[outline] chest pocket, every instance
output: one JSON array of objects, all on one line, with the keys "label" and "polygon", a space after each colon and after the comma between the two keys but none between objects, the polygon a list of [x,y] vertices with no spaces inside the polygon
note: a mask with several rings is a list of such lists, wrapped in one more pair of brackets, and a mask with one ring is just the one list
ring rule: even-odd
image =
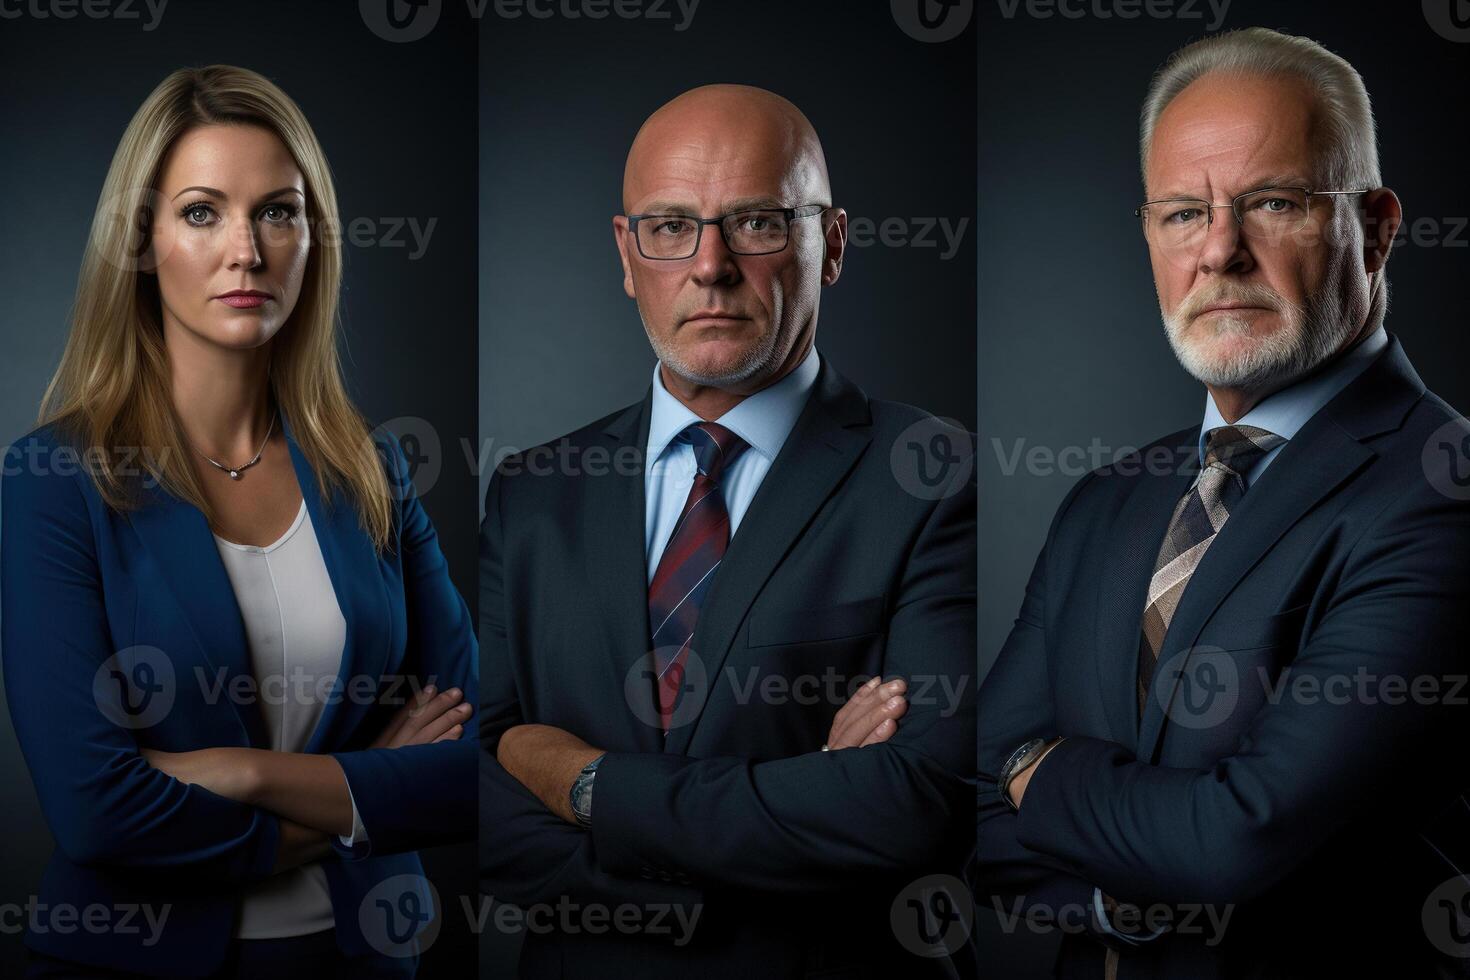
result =
[{"label": "chest pocket", "polygon": [[1206,635],[1201,636],[1201,644],[1210,644],[1227,651],[1241,651],[1271,647],[1293,642],[1299,637],[1306,618],[1307,604],[1301,604],[1267,617],[1252,617],[1244,620],[1237,618],[1218,618]]},{"label": "chest pocket", "polygon": [[885,624],[885,597],[878,596],[828,606],[794,609],[771,608],[754,610],[751,615],[748,634],[748,647],[763,647],[802,643],[814,643],[858,637],[882,632]]}]

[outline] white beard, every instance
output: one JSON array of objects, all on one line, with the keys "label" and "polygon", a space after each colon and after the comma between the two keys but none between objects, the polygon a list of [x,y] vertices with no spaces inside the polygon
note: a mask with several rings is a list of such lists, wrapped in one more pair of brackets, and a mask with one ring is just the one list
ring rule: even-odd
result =
[{"label": "white beard", "polygon": [[[1202,302],[1182,302],[1173,314],[1162,315],[1167,336],[1178,361],[1191,376],[1209,386],[1245,391],[1281,387],[1306,374],[1335,354],[1358,328],[1337,304],[1330,308],[1319,299],[1340,296],[1341,273],[1335,264],[1327,278],[1304,305],[1293,304],[1263,286],[1245,286],[1223,292],[1227,297],[1277,309],[1282,322],[1278,331],[1258,338],[1227,354],[1216,352],[1214,340],[1222,337],[1251,335],[1249,317],[1227,311],[1213,314],[1210,322],[1202,323],[1191,314]],[[1206,330],[1213,331],[1210,336],[1200,336]],[[1184,334],[1192,326],[1194,336]]]}]

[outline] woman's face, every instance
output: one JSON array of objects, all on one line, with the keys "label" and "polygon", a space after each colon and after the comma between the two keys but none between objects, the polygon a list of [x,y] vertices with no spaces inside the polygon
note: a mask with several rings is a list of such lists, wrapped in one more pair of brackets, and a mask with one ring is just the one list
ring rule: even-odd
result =
[{"label": "woman's face", "polygon": [[304,276],[310,242],[303,177],[288,149],[272,131],[254,125],[207,125],[194,128],[179,138],[166,155],[158,187],[152,243],[166,335],[182,331],[204,343],[233,350],[264,346],[286,322],[297,301]]}]

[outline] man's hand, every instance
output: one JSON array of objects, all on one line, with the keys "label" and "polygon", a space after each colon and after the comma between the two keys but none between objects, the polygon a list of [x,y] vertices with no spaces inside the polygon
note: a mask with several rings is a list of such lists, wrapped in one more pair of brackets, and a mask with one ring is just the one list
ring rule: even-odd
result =
[{"label": "man's hand", "polygon": [[1046,748],[1037,759],[1024,769],[1013,776],[1008,786],[1008,794],[1015,805],[1019,810],[1026,787],[1041,763],[1060,742],[1060,739]]},{"label": "man's hand", "polygon": [[535,795],[549,810],[569,823],[578,825],[569,798],[572,786],[583,767],[602,754],[603,750],[592,747],[569,732],[551,726],[536,724],[524,724],[511,727],[500,738],[497,750],[497,760],[506,771]]},{"label": "man's hand", "polygon": [[881,677],[875,676],[862,686],[834,717],[827,740],[828,750],[867,746],[885,741],[896,732],[897,720],[906,712],[908,701],[903,697],[907,683],[901,678],[880,685]]}]

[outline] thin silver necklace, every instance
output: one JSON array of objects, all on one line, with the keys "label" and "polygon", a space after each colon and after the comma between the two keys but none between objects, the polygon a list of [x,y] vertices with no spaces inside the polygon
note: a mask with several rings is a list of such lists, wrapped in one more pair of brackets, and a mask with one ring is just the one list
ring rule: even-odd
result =
[{"label": "thin silver necklace", "polygon": [[227,473],[231,479],[237,481],[241,479],[241,473],[259,462],[264,449],[272,433],[277,413],[274,412],[265,437],[253,458],[246,463],[238,467],[231,467],[221,463],[210,457],[194,446],[196,452],[217,468]]}]

